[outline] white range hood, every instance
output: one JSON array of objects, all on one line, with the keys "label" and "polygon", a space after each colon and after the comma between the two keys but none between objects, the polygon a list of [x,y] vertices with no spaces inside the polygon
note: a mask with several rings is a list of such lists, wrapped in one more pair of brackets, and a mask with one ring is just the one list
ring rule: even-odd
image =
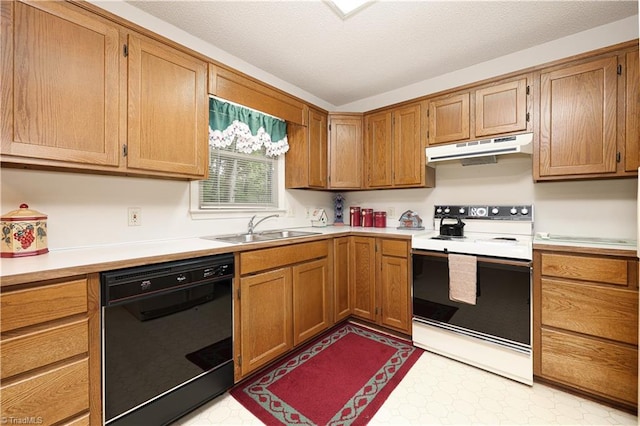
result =
[{"label": "white range hood", "polygon": [[474,141],[430,147],[426,147],[427,162],[432,163],[432,162],[491,156],[516,153],[531,154],[532,150],[533,133],[526,133],[522,134]]}]

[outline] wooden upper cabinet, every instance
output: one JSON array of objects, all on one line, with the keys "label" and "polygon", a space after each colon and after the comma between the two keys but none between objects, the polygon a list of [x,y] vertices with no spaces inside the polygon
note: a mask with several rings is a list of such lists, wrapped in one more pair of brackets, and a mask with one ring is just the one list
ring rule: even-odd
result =
[{"label": "wooden upper cabinet", "polygon": [[128,91],[128,167],[131,168],[199,176],[204,177],[207,171],[208,107],[208,98],[206,90],[207,74],[207,63],[177,50],[142,36],[130,34],[128,46],[129,56]]},{"label": "wooden upper cabinet", "polygon": [[464,91],[441,96],[429,101],[429,116],[428,145],[434,145],[444,143],[462,142],[518,132],[530,131],[529,121],[531,104],[528,100],[529,93],[528,84],[529,74],[500,80]]},{"label": "wooden upper cabinet", "polygon": [[32,2],[28,3],[3,1],[1,5],[2,95],[2,154],[24,158],[54,160],[80,164],[119,166],[119,63],[121,56],[118,26],[64,2]]},{"label": "wooden upper cabinet", "polygon": [[365,123],[366,145],[365,144],[367,175],[367,187],[387,187],[393,185],[393,159],[392,161],[393,151],[392,114],[390,111],[384,111],[376,114],[365,116]]},{"label": "wooden upper cabinet", "polygon": [[612,173],[616,172],[617,100],[617,56],[611,56],[541,73],[539,152],[539,173],[541,177],[550,176],[585,175]]},{"label": "wooden upper cabinet", "polygon": [[393,181],[395,186],[416,186],[421,185],[425,171],[425,157],[422,127],[421,110],[421,104],[415,104],[397,109],[393,114],[393,133],[394,137],[393,152]]},{"label": "wooden upper cabinet", "polygon": [[329,115],[329,188],[334,189],[360,189],[362,185],[363,150],[362,131],[363,120],[361,115],[340,115]]},{"label": "wooden upper cabinet", "polygon": [[460,94],[448,95],[429,101],[429,134],[428,141],[429,145],[439,144],[468,139],[470,136],[470,94],[468,92]]},{"label": "wooden upper cabinet", "polygon": [[306,126],[288,122],[287,131],[290,148],[285,157],[285,188],[304,188],[325,189],[328,185],[327,179],[328,159],[328,124],[327,113],[305,106],[306,122]]},{"label": "wooden upper cabinet", "polygon": [[526,78],[520,79],[479,89],[475,91],[475,136],[477,137],[493,135],[512,132],[523,131],[527,129],[527,82]]},{"label": "wooden upper cabinet", "polygon": [[309,174],[309,186],[316,188],[326,188],[327,184],[327,169],[328,163],[327,159],[328,155],[327,114],[311,108],[309,109],[308,128],[309,160],[308,164]]},{"label": "wooden upper cabinet", "polygon": [[625,171],[637,173],[640,164],[640,121],[639,117],[640,113],[640,73],[639,54],[638,49],[634,49],[626,54],[625,93],[625,151],[626,155],[625,162]]},{"label": "wooden upper cabinet", "polygon": [[433,169],[425,170],[425,155],[424,151],[426,132],[426,103],[417,103],[379,112],[365,116],[365,141],[366,187],[373,188],[417,187],[427,186],[431,187],[435,185]]}]

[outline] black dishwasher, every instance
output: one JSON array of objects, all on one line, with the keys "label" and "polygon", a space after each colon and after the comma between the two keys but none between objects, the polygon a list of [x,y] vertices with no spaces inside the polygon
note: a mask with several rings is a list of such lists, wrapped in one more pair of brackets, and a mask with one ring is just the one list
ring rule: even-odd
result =
[{"label": "black dishwasher", "polygon": [[168,424],[229,389],[233,385],[232,294],[234,259],[232,254],[227,254],[110,271],[101,274],[103,407],[104,423],[108,425],[163,425]]}]

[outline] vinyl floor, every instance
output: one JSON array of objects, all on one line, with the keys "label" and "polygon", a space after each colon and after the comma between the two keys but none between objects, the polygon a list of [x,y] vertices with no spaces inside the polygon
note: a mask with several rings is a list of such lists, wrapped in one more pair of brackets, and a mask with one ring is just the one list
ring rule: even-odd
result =
[{"label": "vinyl floor", "polygon": [[[429,352],[425,352],[400,383],[371,421],[370,425],[591,425],[638,425],[638,418],[628,413],[537,383],[531,387]],[[173,426],[239,425],[258,425],[263,424],[226,392],[206,405],[175,422]]]}]

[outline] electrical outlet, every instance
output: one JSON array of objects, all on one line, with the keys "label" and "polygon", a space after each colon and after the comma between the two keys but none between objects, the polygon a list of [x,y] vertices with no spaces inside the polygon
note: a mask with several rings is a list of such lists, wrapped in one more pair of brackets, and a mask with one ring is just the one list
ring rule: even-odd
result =
[{"label": "electrical outlet", "polygon": [[287,216],[290,217],[294,217],[295,215],[295,209],[293,207],[289,207],[287,211]]},{"label": "electrical outlet", "polygon": [[309,208],[305,208],[305,218],[308,219],[311,217],[311,209]]},{"label": "electrical outlet", "polygon": [[128,226],[140,226],[141,224],[141,208],[137,207],[131,207],[129,208],[128,209]]},{"label": "electrical outlet", "polygon": [[395,218],[396,214],[395,209],[394,207],[388,207],[387,210],[387,216],[391,218]]}]

